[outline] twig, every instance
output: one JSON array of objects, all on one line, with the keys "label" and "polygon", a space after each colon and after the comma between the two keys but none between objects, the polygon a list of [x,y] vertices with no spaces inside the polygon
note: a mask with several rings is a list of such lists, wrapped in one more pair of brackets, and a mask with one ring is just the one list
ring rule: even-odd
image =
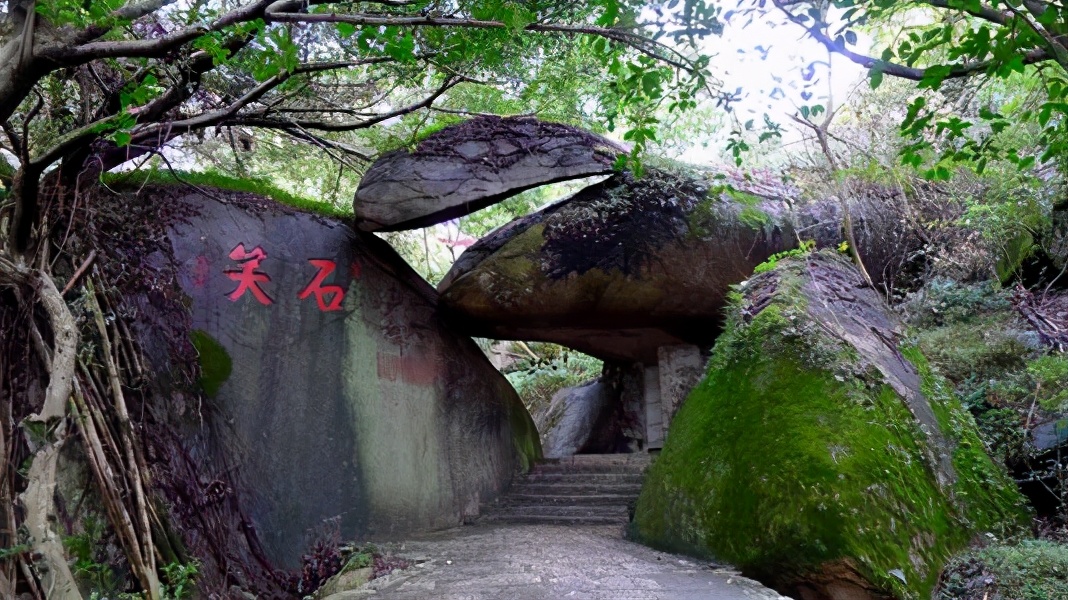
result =
[{"label": "twig", "polygon": [[97,256],[96,248],[90,251],[88,257],[83,262],[81,266],[76,270],[69,281],[60,293],[62,296],[69,292],[78,280],[86,271]]}]

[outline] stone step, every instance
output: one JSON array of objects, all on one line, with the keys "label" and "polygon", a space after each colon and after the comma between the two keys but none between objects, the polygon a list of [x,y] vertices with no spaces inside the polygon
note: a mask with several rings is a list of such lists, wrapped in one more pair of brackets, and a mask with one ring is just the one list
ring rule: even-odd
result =
[{"label": "stone step", "polygon": [[640,492],[641,485],[637,483],[621,484],[557,483],[559,482],[547,483],[526,482],[521,480],[513,484],[508,493],[513,494],[558,496],[581,495],[602,495],[609,494],[637,496]]},{"label": "stone step", "polygon": [[640,473],[574,473],[532,472],[516,482],[539,483],[589,484],[594,485],[621,484],[641,484],[644,475]]},{"label": "stone step", "polygon": [[480,522],[493,522],[517,524],[541,524],[571,526],[584,525],[626,525],[626,519],[615,516],[567,516],[545,515],[485,515],[480,518]]},{"label": "stone step", "polygon": [[651,457],[644,453],[635,453],[633,454],[586,455],[576,455],[571,457],[556,459],[543,459],[534,466],[533,472],[606,473],[642,473],[651,461]]},{"label": "stone step", "polygon": [[487,511],[488,515],[507,516],[549,516],[572,517],[614,517],[625,522],[629,514],[629,507],[625,506],[570,506],[548,505],[530,505],[526,506],[496,506]]},{"label": "stone step", "polygon": [[543,505],[550,504],[567,506],[604,505],[627,506],[637,500],[638,494],[591,494],[569,495],[554,495],[510,493],[498,499],[497,506]]},{"label": "stone step", "polygon": [[547,459],[536,464],[528,475],[516,479],[509,490],[493,504],[484,508],[481,520],[492,522],[574,525],[623,525],[627,523],[631,509],[639,495],[645,470],[652,460],[647,453],[605,455],[578,455],[561,459]]}]

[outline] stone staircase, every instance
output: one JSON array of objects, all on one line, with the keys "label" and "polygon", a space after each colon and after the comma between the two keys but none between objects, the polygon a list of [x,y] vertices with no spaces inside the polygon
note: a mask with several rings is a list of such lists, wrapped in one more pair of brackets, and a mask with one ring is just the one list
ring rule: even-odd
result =
[{"label": "stone staircase", "polygon": [[517,478],[507,492],[482,510],[481,522],[578,525],[623,525],[629,522],[631,511],[639,493],[645,470],[650,463],[650,456],[645,453],[624,454],[578,455],[561,459],[546,459],[540,462],[526,475]]}]

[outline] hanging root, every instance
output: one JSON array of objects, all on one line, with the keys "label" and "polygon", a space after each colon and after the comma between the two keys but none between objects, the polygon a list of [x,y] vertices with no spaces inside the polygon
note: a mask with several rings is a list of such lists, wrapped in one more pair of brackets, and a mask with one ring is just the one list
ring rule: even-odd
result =
[{"label": "hanging root", "polygon": [[[149,516],[150,506],[145,492],[150,486],[140,448],[135,444],[118,369],[113,355],[111,342],[95,287],[90,279],[87,283],[86,304],[94,319],[101,341],[101,352],[107,375],[112,404],[116,415],[119,443],[115,442],[115,436],[108,426],[105,416],[105,405],[93,386],[87,397],[80,395],[79,411],[86,415],[83,439],[86,443],[99,489],[133,570],[150,600],[160,598],[160,586],[156,570],[156,559]],[[98,431],[106,434],[116,468],[110,464]],[[129,510],[122,501],[124,489],[133,506]],[[83,377],[92,382],[88,367],[83,364]],[[122,348],[122,341],[116,334],[115,339]]]},{"label": "hanging root", "polygon": [[[22,531],[27,550],[18,555],[22,577],[36,599],[81,600],[81,596],[67,562],[61,538],[52,528],[59,520],[55,501],[57,468],[60,452],[69,434],[77,430],[110,524],[116,533],[132,571],[149,600],[158,600],[161,594],[152,529],[164,529],[147,495],[151,487],[143,452],[134,436],[124,396],[118,361],[126,363],[128,372],[140,374],[142,367],[131,342],[120,336],[117,323],[109,330],[92,279],[86,280],[85,304],[100,337],[97,355],[78,358],[79,332],[73,315],[51,277],[43,271],[31,271],[0,255],[0,282],[22,289],[30,287],[45,310],[52,333],[50,341],[38,331],[31,310],[29,338],[50,381],[40,411],[25,418],[20,425],[32,455],[25,490],[17,497],[24,516],[19,524],[14,511],[6,510],[4,526],[10,531]],[[16,574],[0,570],[0,592],[15,591]],[[12,462],[13,440],[0,436],[7,465]],[[14,494],[6,476],[2,485],[5,499]],[[68,407],[72,408],[74,419],[68,419]],[[11,401],[4,403],[9,412]]]},{"label": "hanging root", "polygon": [[[61,540],[49,524],[57,522],[55,502],[56,472],[59,454],[67,435],[67,407],[70,396],[79,336],[74,319],[50,276],[41,270],[30,273],[21,272],[25,281],[31,284],[48,315],[53,334],[53,350],[50,357],[46,349],[40,349],[45,355],[40,357],[49,372],[49,382],[41,411],[24,419],[20,427],[32,438],[39,436],[27,477],[28,485],[18,499],[24,512],[23,528],[28,536],[27,542],[35,559],[32,565],[46,598],[61,600],[80,600],[81,596],[68,565]],[[15,274],[21,270],[10,261],[0,267],[12,267]]]}]

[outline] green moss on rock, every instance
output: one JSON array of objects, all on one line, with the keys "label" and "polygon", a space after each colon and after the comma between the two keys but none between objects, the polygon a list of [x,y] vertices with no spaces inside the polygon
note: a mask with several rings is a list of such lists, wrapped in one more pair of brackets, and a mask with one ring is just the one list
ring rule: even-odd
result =
[{"label": "green moss on rock", "polygon": [[[985,456],[973,422],[921,362],[924,391],[940,423],[943,437],[955,444],[953,460],[957,480],[946,490],[930,460],[932,449],[903,398],[871,365],[864,364],[852,346],[831,335],[809,315],[803,283],[808,258],[789,258],[774,271],[752,279],[743,296],[733,297],[727,327],[717,343],[704,381],[691,394],[674,419],[662,454],[650,469],[636,509],[634,534],[651,545],[709,556],[735,564],[748,575],[785,590],[832,565],[846,563],[868,582],[872,593],[904,598],[928,598],[945,561],[983,531],[1011,529],[1025,522],[1021,498],[1010,480]],[[918,351],[909,350],[908,358],[922,359]]]},{"label": "green moss on rock", "polygon": [[520,402],[510,402],[508,406],[510,423],[516,450],[519,457],[521,472],[528,472],[537,460],[541,459],[542,451],[539,433],[529,413]]},{"label": "green moss on rock", "polygon": [[193,329],[190,334],[191,340],[199,356],[199,362],[201,375],[199,382],[202,389],[210,397],[215,397],[223,383],[230,377],[232,370],[232,361],[230,355],[223,346],[205,331],[198,329]]},{"label": "green moss on rock", "polygon": [[254,178],[240,178],[213,171],[199,172],[151,169],[117,173],[102,174],[101,181],[108,186],[121,189],[140,189],[147,185],[163,185],[217,188],[223,190],[261,195],[301,211],[338,219],[351,219],[353,211],[336,207],[331,204],[288,192],[265,180]]}]

